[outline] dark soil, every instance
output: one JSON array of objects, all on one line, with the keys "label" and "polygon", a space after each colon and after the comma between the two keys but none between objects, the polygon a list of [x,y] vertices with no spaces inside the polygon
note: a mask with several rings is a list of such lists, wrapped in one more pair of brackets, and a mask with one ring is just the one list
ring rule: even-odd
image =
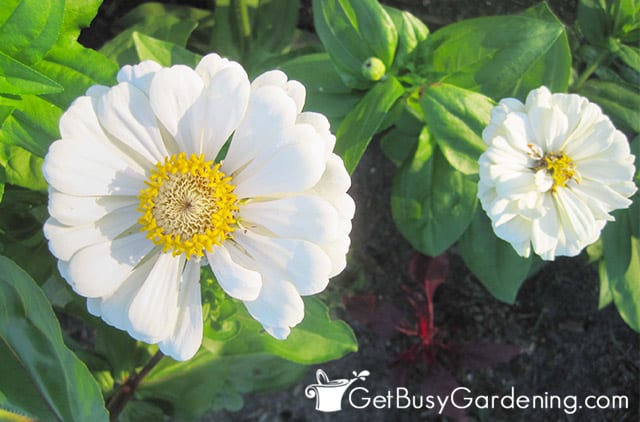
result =
[{"label": "dark soil", "polygon": [[[493,410],[480,411],[470,408],[469,415],[477,420],[549,421],[560,420],[598,421],[639,421],[640,373],[640,337],[624,324],[612,306],[598,312],[598,279],[596,271],[582,258],[556,260],[524,283],[515,305],[509,306],[494,299],[466,269],[454,249],[450,254],[452,270],[447,280],[434,296],[436,321],[448,340],[457,343],[485,342],[520,346],[523,353],[509,362],[487,369],[470,371],[454,366],[449,368],[459,384],[471,390],[473,395],[506,395],[514,388],[517,395],[543,395],[576,396],[625,394],[629,397],[629,409],[589,410],[583,409],[570,416],[561,409]],[[393,387],[391,362],[411,343],[407,337],[382,338],[359,321],[350,318],[341,303],[342,295],[357,293],[375,293],[379,302],[388,302],[405,311],[408,320],[412,317],[401,285],[410,283],[407,265],[413,253],[411,246],[400,236],[390,216],[390,190],[395,168],[383,155],[374,141],[354,174],[351,192],[357,205],[348,270],[332,281],[324,297],[333,305],[335,316],[344,319],[353,327],[359,342],[359,351],[336,361],[312,367],[299,384],[286,391],[246,396],[245,407],[239,412],[215,412],[201,420],[242,421],[318,421],[439,420],[434,411],[414,410],[395,411],[370,409],[364,410],[346,409],[338,413],[321,413],[314,410],[314,401],[304,397],[304,387],[315,382],[315,370],[320,367],[332,378],[346,378],[354,371],[368,370],[372,373],[362,385],[375,394],[384,394]],[[396,0],[384,2],[410,11],[425,21],[432,31],[448,23],[476,16],[514,13],[539,2],[532,0]],[[94,28],[82,36],[85,43],[95,47],[103,42],[113,19],[121,16],[137,2],[116,1],[104,4]],[[554,0],[548,2],[556,14],[567,24],[572,24],[576,16],[577,0]],[[427,373],[423,366],[412,370],[409,391],[420,395],[420,380]],[[300,27],[312,28],[309,1],[302,1]],[[184,2],[201,6],[201,2]]]}]

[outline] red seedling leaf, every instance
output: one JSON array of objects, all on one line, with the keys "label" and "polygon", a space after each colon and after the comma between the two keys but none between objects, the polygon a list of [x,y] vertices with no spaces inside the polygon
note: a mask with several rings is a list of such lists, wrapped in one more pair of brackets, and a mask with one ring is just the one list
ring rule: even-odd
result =
[{"label": "red seedling leaf", "polygon": [[458,346],[457,350],[459,354],[459,364],[468,369],[479,369],[493,367],[499,364],[508,362],[522,353],[522,349],[513,345],[490,343],[469,343]]},{"label": "red seedling leaf", "polygon": [[438,286],[444,282],[448,275],[449,271],[449,259],[447,254],[443,254],[439,256],[435,257],[426,256],[416,252],[412,257],[409,263],[409,273],[411,278],[418,283],[424,284],[427,293],[433,295]]},{"label": "red seedling leaf", "polygon": [[374,294],[363,294],[361,295],[348,295],[343,298],[343,302],[350,319],[358,321],[365,325],[377,335],[384,338],[389,338],[396,334],[396,326],[398,321],[402,319],[402,313],[392,305],[386,302],[380,304]]}]

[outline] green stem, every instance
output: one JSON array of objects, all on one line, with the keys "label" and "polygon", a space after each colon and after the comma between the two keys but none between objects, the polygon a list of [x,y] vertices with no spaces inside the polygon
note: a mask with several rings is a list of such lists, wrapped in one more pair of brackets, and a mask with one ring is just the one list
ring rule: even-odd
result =
[{"label": "green stem", "polygon": [[603,49],[598,55],[594,61],[583,71],[579,78],[574,85],[572,91],[578,91],[587,80],[602,64],[609,56],[609,51]]},{"label": "green stem", "polygon": [[161,360],[164,356],[163,352],[158,351],[142,369],[139,373],[127,379],[124,384],[123,383],[109,400],[106,407],[110,415],[110,420],[115,421],[133,396],[137,388],[142,381],[149,373]]},{"label": "green stem", "polygon": [[247,0],[237,0],[232,2],[237,26],[239,28],[240,38],[240,48],[243,62],[249,52],[250,41],[251,35],[251,26],[249,16]]}]

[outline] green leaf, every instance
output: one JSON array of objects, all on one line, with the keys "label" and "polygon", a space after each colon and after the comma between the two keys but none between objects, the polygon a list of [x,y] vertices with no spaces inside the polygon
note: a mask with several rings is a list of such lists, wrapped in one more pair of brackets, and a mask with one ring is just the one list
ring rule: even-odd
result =
[{"label": "green leaf", "polygon": [[415,150],[421,132],[425,124],[407,110],[409,106],[405,106],[404,110],[398,119],[394,127],[381,137],[380,142],[381,149],[387,158],[392,161],[396,167],[400,167]]},{"label": "green leaf", "polygon": [[41,59],[56,42],[60,33],[64,15],[65,2],[57,0],[4,0],[0,9],[0,51],[25,64],[31,64]]},{"label": "green leaf", "polygon": [[618,57],[631,68],[637,72],[640,72],[640,48],[629,46],[616,41],[617,46],[617,50],[615,52]]},{"label": "green leaf", "polygon": [[606,0],[580,0],[578,7],[578,16],[577,21],[582,33],[591,44],[598,45],[604,45],[609,32],[606,10]]},{"label": "green leaf", "polygon": [[414,248],[427,255],[436,256],[442,253],[462,235],[472,220],[477,204],[477,183],[450,166],[440,151],[434,145],[429,132],[425,129],[421,133],[415,154],[403,164],[394,179],[391,197],[392,216],[401,233],[411,244]]},{"label": "green leaf", "polygon": [[554,16],[534,8],[524,16],[507,16],[485,17],[467,20],[449,25],[433,33],[425,42],[426,48],[421,50],[424,63],[420,66],[421,72],[431,80],[436,80],[479,92],[496,100],[506,97],[524,98],[530,90],[545,85],[555,92],[567,90],[571,67],[571,58],[565,28]]},{"label": "green leaf", "polygon": [[42,167],[43,159],[38,157],[22,148],[16,146],[0,143],[0,165],[4,168],[5,176],[5,182],[11,184],[35,190],[46,191],[48,186],[42,175]]},{"label": "green leaf", "polygon": [[147,60],[153,60],[164,66],[170,66],[176,64],[184,64],[194,68],[200,60],[200,56],[176,44],[154,38],[137,32],[133,32],[132,37],[138,56],[140,61]]},{"label": "green leaf", "polygon": [[472,223],[461,238],[459,244],[460,252],[466,264],[473,273],[494,297],[506,303],[513,304],[521,286],[528,276],[533,260],[532,256],[525,258],[520,257],[509,243],[497,238],[485,213],[479,209],[476,213]]},{"label": "green leaf", "polygon": [[398,35],[395,25],[383,7],[375,0],[312,0],[315,30],[338,70],[345,83],[349,86],[355,88],[365,88],[371,85],[370,81],[362,75],[362,66],[367,59],[375,57],[383,62],[387,69],[391,68],[398,41]]},{"label": "green leaf", "polygon": [[599,288],[599,292],[598,309],[600,310],[604,308],[613,302],[613,298],[610,286],[605,263],[603,259],[598,262],[598,269],[600,284]]},{"label": "green leaf", "polygon": [[335,152],[343,158],[347,170],[352,174],[373,136],[377,131],[385,117],[399,98],[404,94],[404,88],[395,78],[391,77],[385,81],[378,83],[366,94],[353,110],[348,113],[337,131]]},{"label": "green leaf", "polygon": [[203,346],[209,350],[224,355],[242,355],[260,352],[266,352],[296,362],[306,364],[316,364],[336,359],[348,353],[357,351],[357,341],[352,331],[348,325],[341,321],[332,320],[329,316],[328,308],[318,299],[313,297],[305,297],[305,316],[302,322],[292,330],[287,340],[278,340],[263,331],[260,324],[256,321],[244,310],[238,312],[233,316],[241,325],[240,332],[230,340],[204,339]]},{"label": "green leaf", "polygon": [[425,24],[419,19],[407,11],[403,11],[392,7],[383,5],[384,9],[389,15],[395,25],[398,36],[398,44],[392,69],[401,69],[408,65],[417,46],[427,38],[429,34],[429,30]]},{"label": "green leaf", "polygon": [[101,53],[117,62],[121,66],[128,64],[135,64],[139,62],[139,59],[133,36],[134,32],[142,33],[160,40],[171,42],[182,47],[186,46],[187,41],[193,30],[197,27],[198,23],[194,21],[186,19],[181,19],[172,15],[165,16],[151,16],[136,24],[119,34],[104,45],[100,50]]},{"label": "green leaf", "polygon": [[108,416],[98,387],[86,367],[64,344],[59,326],[50,305],[42,292],[28,275],[9,259],[0,256],[0,359],[3,363],[0,367],[0,389],[11,403],[44,420],[76,421],[97,420],[108,421]]},{"label": "green leaf", "polygon": [[605,227],[602,234],[604,253],[604,263],[606,271],[606,275],[613,299],[618,311],[625,322],[636,331],[640,331],[640,236],[634,228],[637,224],[638,215],[640,215],[640,205],[636,199],[629,209],[613,212],[616,222],[609,222]]},{"label": "green leaf", "polygon": [[490,112],[494,105],[493,101],[483,95],[447,84],[435,84],[425,88],[422,97],[422,105],[427,126],[432,136],[449,163],[457,170],[465,174],[477,174],[479,170],[478,160],[481,153],[486,149],[486,145],[481,136],[483,130],[489,122]]},{"label": "green leaf", "polygon": [[[64,4],[62,20],[55,44],[49,47],[45,57],[31,64],[32,69],[64,89],[59,92],[46,94],[40,96],[28,95],[5,97],[0,96],[0,105],[4,108],[13,107],[12,114],[5,117],[0,130],[0,163],[6,170],[7,182],[37,190],[46,188],[40,169],[42,163],[40,157],[44,155],[50,143],[58,137],[58,122],[63,110],[78,96],[83,94],[90,85],[111,83],[117,69],[115,64],[97,52],[83,47],[76,41],[81,26],[87,26],[94,17],[101,2],[97,0],[68,0],[57,4]],[[30,4],[24,0],[24,5]]]},{"label": "green leaf", "polygon": [[632,86],[614,82],[594,80],[592,79],[585,82],[580,89],[578,93],[588,98],[593,102],[598,104],[620,130],[627,132],[640,132],[640,119],[638,119],[638,110],[640,110],[640,94]]},{"label": "green leaf", "polygon": [[54,81],[36,71],[32,68],[23,64],[0,51],[0,93],[19,94],[40,94],[58,92],[62,90],[62,87]]},{"label": "green leaf", "polygon": [[143,399],[147,399],[161,405],[171,417],[180,419],[193,420],[210,410],[226,409],[231,411],[240,409],[243,404],[242,394],[285,388],[297,382],[306,372],[306,367],[266,353],[256,353],[234,356],[219,356],[202,349],[190,361],[178,362],[165,358],[145,379],[138,391],[138,396]]},{"label": "green leaf", "polygon": [[279,66],[291,80],[296,80],[302,83],[305,87],[307,95],[305,103],[305,110],[319,112],[325,115],[329,120],[334,131],[346,116],[356,105],[363,95],[353,91],[345,85],[333,65],[327,53],[316,53],[297,57],[283,63]]}]

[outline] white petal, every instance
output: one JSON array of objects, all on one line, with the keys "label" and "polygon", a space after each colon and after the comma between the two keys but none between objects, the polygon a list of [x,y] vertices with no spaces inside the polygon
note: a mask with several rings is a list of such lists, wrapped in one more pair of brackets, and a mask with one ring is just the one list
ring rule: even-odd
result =
[{"label": "white petal", "polygon": [[318,293],[326,287],[332,267],[332,263],[326,253],[318,246],[313,243],[302,240],[274,238],[259,235],[251,232],[234,234],[235,241],[247,251],[248,255],[252,257],[259,266],[259,270],[263,277],[263,284],[266,277],[275,280],[286,280],[293,283],[301,295],[309,295]]},{"label": "white petal", "polygon": [[85,247],[93,244],[112,240],[121,234],[126,230],[137,224],[139,214],[136,210],[135,206],[129,206],[113,212],[96,222],[83,225],[78,225],[68,226],[61,223],[57,220],[53,218],[49,218],[44,225],[44,232],[45,236],[49,241],[49,247],[54,256],[62,260],[66,261],[70,260],[73,254],[79,250]]},{"label": "white petal", "polygon": [[101,316],[101,298],[87,298],[87,310],[91,315],[99,317]]},{"label": "white petal", "polygon": [[169,68],[165,68],[158,71],[153,77],[149,91],[149,100],[154,113],[171,135],[175,138],[178,131],[178,124],[180,120],[201,94],[204,87],[204,83],[198,74],[192,69],[183,65],[176,65]]},{"label": "white petal", "polygon": [[231,134],[239,125],[245,114],[249,99],[249,82],[245,71],[238,64],[225,66],[211,75],[211,79],[201,95],[186,112],[179,123],[176,138],[179,143],[187,153],[204,154],[209,159],[214,159]]},{"label": "white petal", "polygon": [[305,195],[299,195],[280,199],[263,201],[252,201],[243,205],[240,210],[239,214],[242,224],[252,229],[255,225],[273,235],[280,237],[306,240],[317,243],[328,242],[336,239],[338,216],[335,208],[325,200],[315,196]]},{"label": "white petal", "polygon": [[280,135],[285,128],[291,126],[295,123],[297,113],[295,103],[282,89],[269,85],[251,92],[246,112],[233,137],[222,168],[225,173],[230,174],[242,168],[259,156],[267,156],[275,149],[282,145]]},{"label": "white petal", "polygon": [[304,106],[306,95],[306,91],[303,85],[297,81],[289,81],[286,74],[279,70],[271,70],[259,75],[251,84],[252,91],[262,87],[271,85],[283,89],[291,99],[293,99],[296,105],[297,114],[301,112]]},{"label": "white petal", "polygon": [[186,265],[180,285],[179,301],[178,302],[179,311],[175,328],[171,336],[167,339],[159,343],[160,350],[165,354],[179,361],[184,361],[193,357],[198,350],[202,342],[203,332],[203,321],[201,295],[201,290],[199,281],[200,275],[200,263],[195,260],[190,260]]},{"label": "white petal", "polygon": [[75,253],[69,262],[67,270],[63,275],[78,294],[87,297],[100,297],[112,294],[120,285],[142,258],[152,250],[153,243],[146,238],[144,233],[137,233],[114,240],[91,245],[84,248]]},{"label": "white petal", "polygon": [[236,185],[235,194],[240,198],[268,196],[286,193],[301,192],[310,188],[318,182],[325,170],[324,151],[324,143],[312,127],[305,125],[297,125],[289,128],[281,133],[281,142],[283,146],[273,151],[269,155],[265,154],[257,158],[243,169],[232,181]]},{"label": "white petal", "polygon": [[107,145],[112,144],[100,125],[94,109],[94,103],[92,98],[88,96],[83,96],[77,98],[63,114],[60,119],[59,125],[60,133],[62,139],[73,139],[78,141],[91,142],[98,142]]},{"label": "white petal", "polygon": [[559,224],[559,220],[550,195],[545,195],[545,207],[548,211],[544,217],[534,220],[532,226],[532,239],[533,247],[536,253],[541,256],[547,252],[553,253],[558,242]]},{"label": "white petal", "polygon": [[133,330],[128,315],[131,304],[136,294],[148,277],[151,270],[158,259],[159,252],[147,257],[147,258],[137,266],[133,270],[117,290],[110,295],[102,298],[100,302],[101,318],[108,324],[122,330],[126,330],[130,335],[138,340],[145,341],[150,340],[145,336],[143,336]]},{"label": "white petal", "polygon": [[325,142],[326,154],[327,159],[328,159],[335,146],[336,139],[330,130],[330,124],[327,118],[323,114],[312,112],[304,112],[299,114],[296,120],[296,124],[309,124],[321,135]]},{"label": "white petal", "polygon": [[599,234],[599,230],[593,217],[593,215],[585,204],[577,198],[575,194],[569,189],[558,189],[554,195],[554,200],[556,205],[556,209],[566,236],[568,244],[574,244],[579,251],[582,247],[596,240]]},{"label": "white petal", "polygon": [[250,314],[265,327],[292,327],[301,322],[304,317],[304,304],[295,287],[289,282],[280,281],[264,280],[263,287],[258,298],[253,301],[244,301],[245,305]]},{"label": "white petal", "polygon": [[342,272],[346,267],[347,263],[346,258],[350,245],[350,239],[347,233],[347,235],[340,236],[335,240],[331,242],[322,244],[320,246],[328,256],[331,262],[331,269],[329,273],[329,277],[333,277]]},{"label": "white petal", "polygon": [[144,159],[151,165],[163,161],[165,157],[170,155],[163,141],[158,123],[150,105],[149,100],[143,92],[130,83],[124,82],[113,87],[103,96],[98,100],[97,109],[97,114],[101,124],[105,130],[120,141],[127,147]]},{"label": "white petal", "polygon": [[175,257],[170,253],[163,253],[159,256],[147,278],[132,300],[128,314],[132,330],[148,340],[144,340],[153,343],[166,339],[173,333],[178,314],[179,283],[185,260],[183,254]]},{"label": "white petal", "polygon": [[97,143],[90,143],[71,140],[61,140],[53,143],[50,147],[43,164],[43,175],[52,187],[59,191],[72,195],[86,196],[117,195],[129,195],[136,196],[144,186],[145,175],[138,169],[129,165],[122,156],[105,146]]},{"label": "white petal", "polygon": [[148,93],[152,78],[155,73],[162,69],[161,65],[151,60],[147,60],[135,65],[126,65],[121,68],[117,75],[117,82],[128,82],[134,85],[144,93]]},{"label": "white petal", "polygon": [[225,292],[236,299],[245,300],[254,300],[259,294],[262,284],[262,278],[259,273],[242,265],[242,262],[237,262],[231,257],[230,252],[234,247],[226,243],[222,246],[216,246],[211,253],[207,252],[206,255],[212,270],[218,282]]},{"label": "white petal", "polygon": [[275,338],[279,340],[284,340],[289,336],[291,329],[288,327],[264,327],[265,331]]},{"label": "white petal", "polygon": [[139,200],[134,196],[122,196],[118,195],[106,196],[79,196],[67,195],[50,187],[48,209],[50,215],[62,223],[68,225],[81,225],[90,223],[98,220],[111,212],[124,207],[138,204]]},{"label": "white petal", "polygon": [[205,83],[208,84],[215,74],[226,67],[239,65],[238,63],[230,61],[226,58],[222,58],[217,54],[211,53],[204,56],[200,61],[196,67],[196,71],[200,76]]}]

